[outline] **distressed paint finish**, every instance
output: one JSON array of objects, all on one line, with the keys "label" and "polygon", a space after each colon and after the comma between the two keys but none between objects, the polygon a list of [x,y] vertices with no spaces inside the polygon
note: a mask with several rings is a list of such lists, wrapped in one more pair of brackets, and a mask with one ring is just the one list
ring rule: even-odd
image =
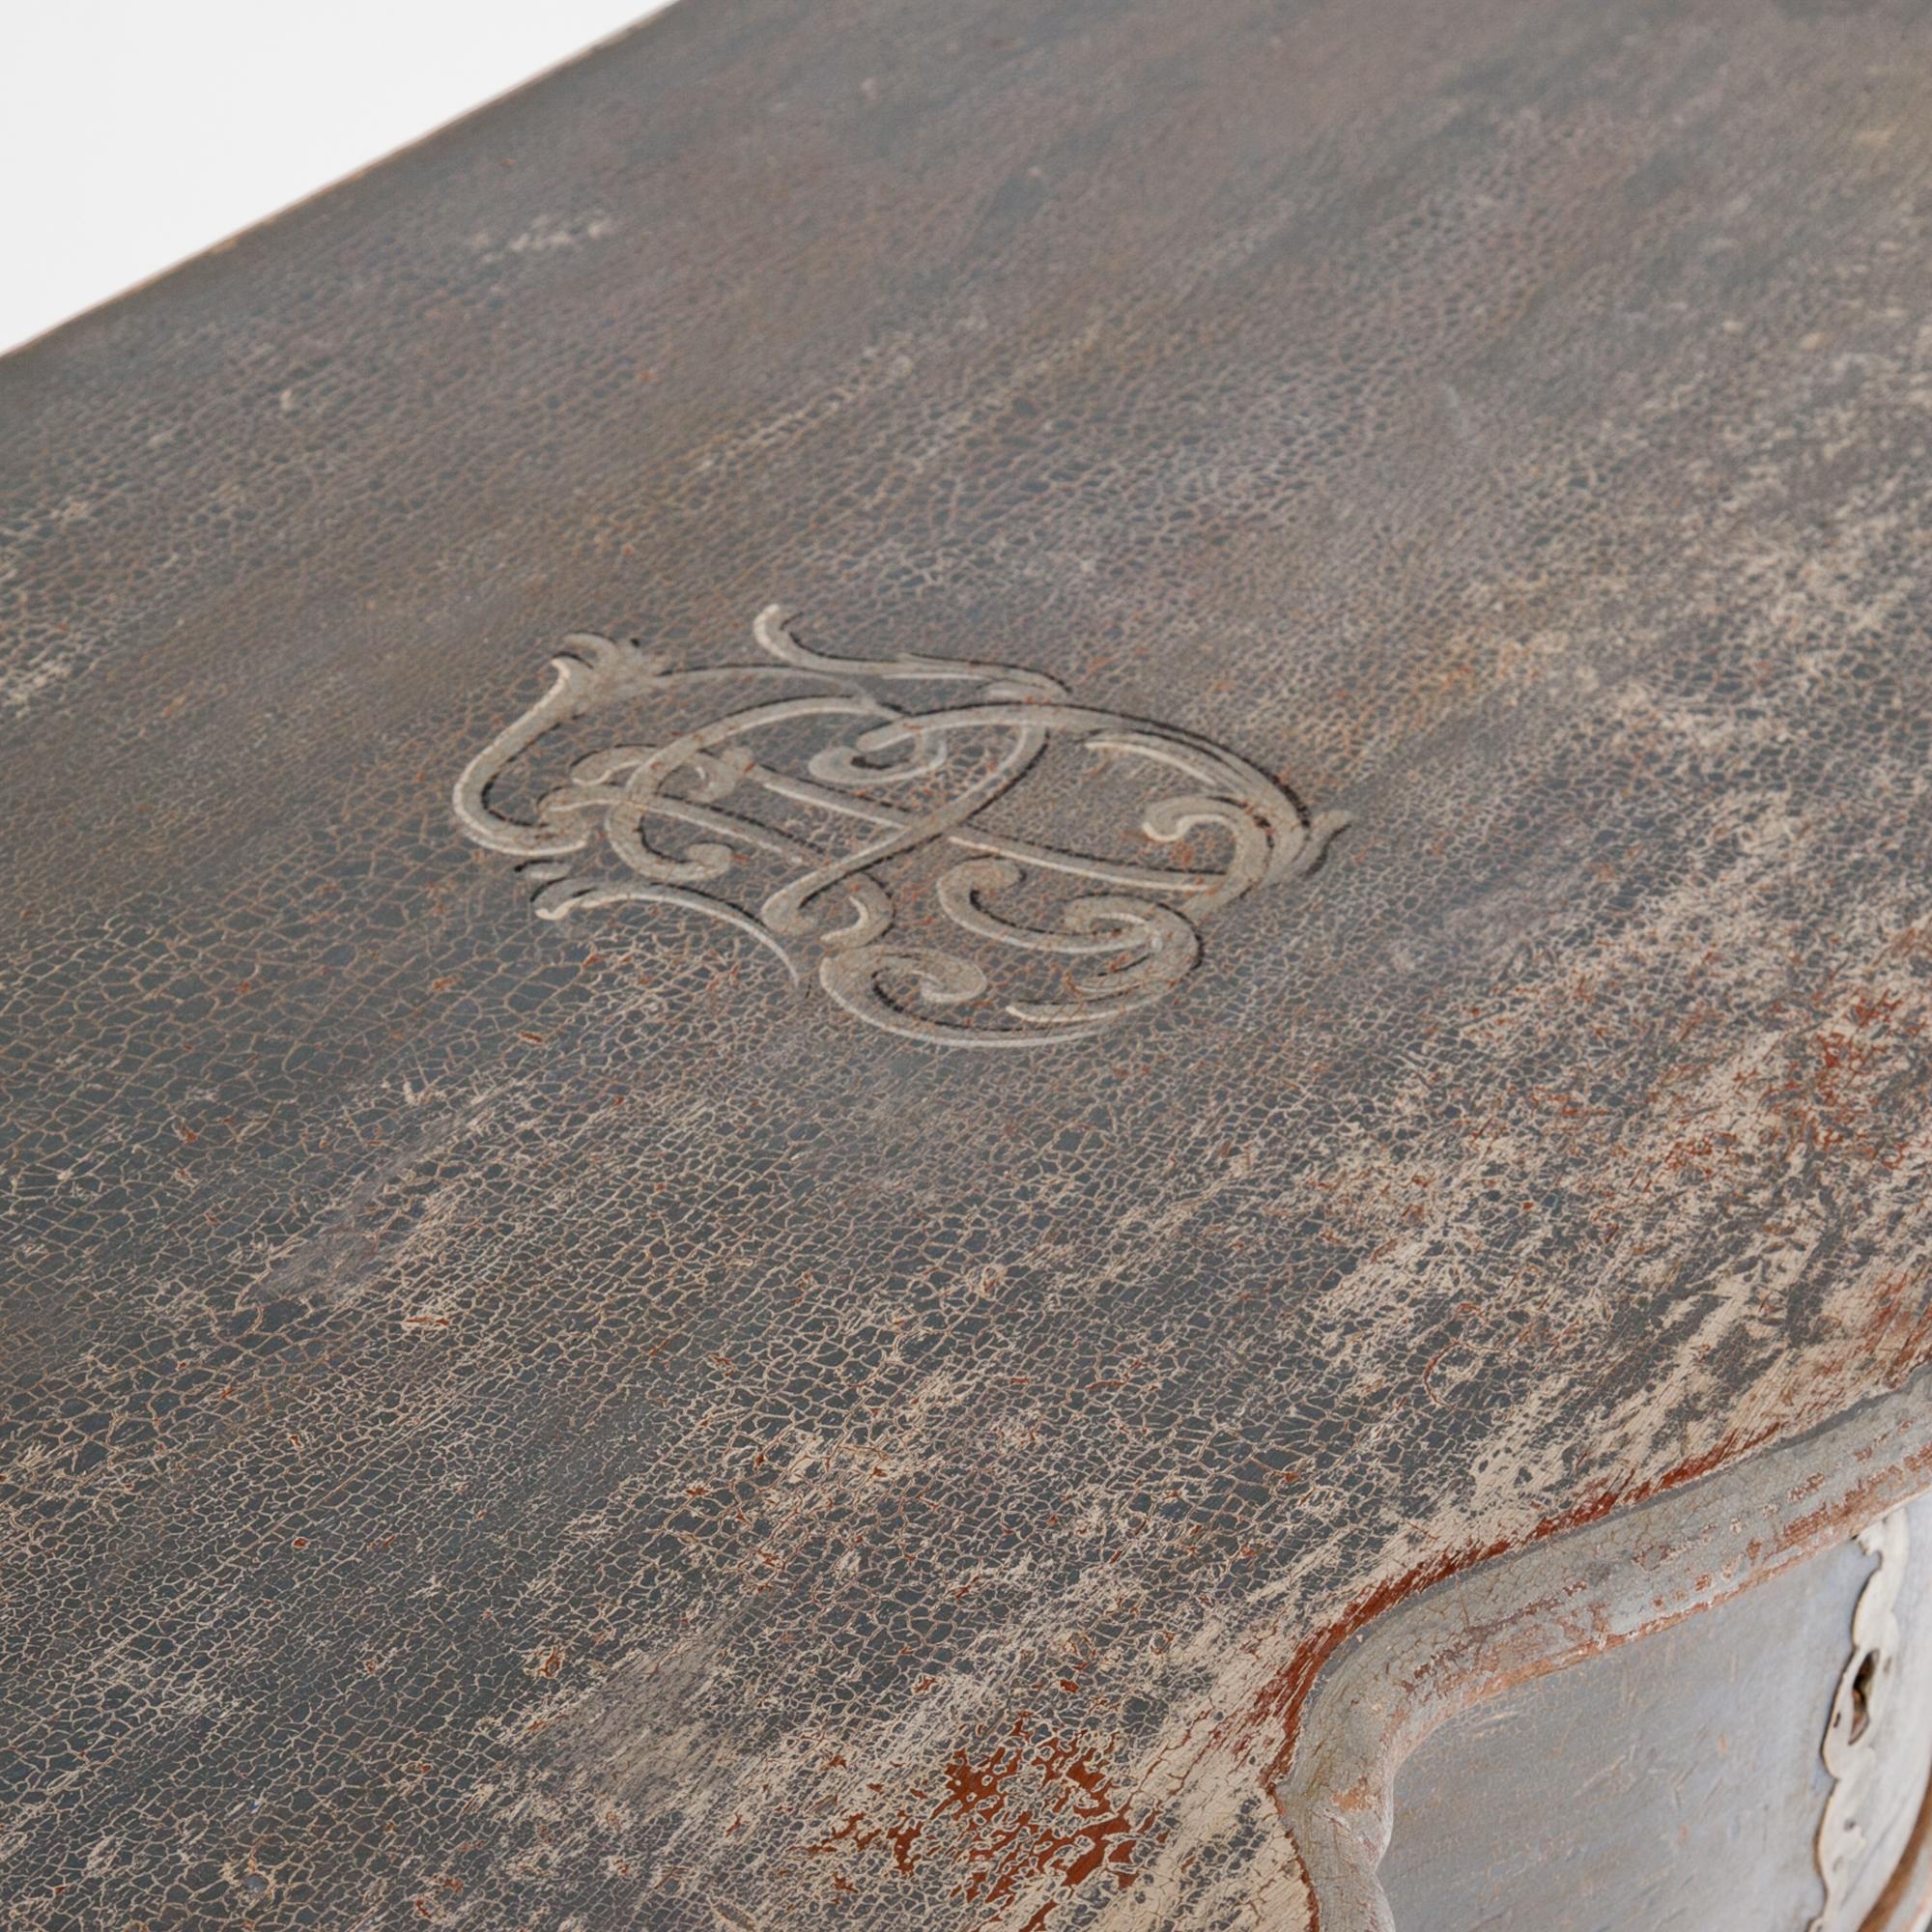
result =
[{"label": "distressed paint finish", "polygon": [[[1307,1876],[1276,1812],[1312,1688],[1350,1634],[1438,1580],[1736,1466],[1907,1382],[1930,1354],[1926,1168],[1932,957],[1932,679],[1923,509],[1932,428],[1932,21],[1918,5],[1361,0],[1356,4],[686,0],[632,38],[0,365],[8,558],[0,587],[8,1247],[0,1877],[11,1925],[218,1926],[1183,1928],[1310,1925]],[[1203,970],[1144,1015],[1047,1055],[950,1053],[861,1025],[713,923],[608,911],[546,924],[450,821],[448,785],[565,637],[587,631],[720,665],[775,598],[821,646],[1025,666],[1104,709],[1195,733],[1350,824],[1318,873],[1219,915]],[[1045,777],[1028,806],[1078,850],[1096,802]]]}]

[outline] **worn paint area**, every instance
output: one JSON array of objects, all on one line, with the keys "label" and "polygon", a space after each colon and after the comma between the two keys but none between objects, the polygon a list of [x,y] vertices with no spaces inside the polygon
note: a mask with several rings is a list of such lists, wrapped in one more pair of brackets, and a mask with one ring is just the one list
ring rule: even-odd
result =
[{"label": "worn paint area", "polygon": [[827,1835],[804,1848],[808,1858],[828,1860],[828,1882],[836,1891],[851,1889],[843,1870],[845,1853],[862,1854],[883,1841],[899,1871],[910,1876],[927,1859],[953,1867],[955,1896],[994,1916],[1045,1888],[1048,1894],[1026,1918],[1028,1927],[1042,1927],[1063,1901],[1051,1895],[1099,1876],[1125,1889],[1134,1883],[1139,1833],[1111,1789],[1106,1766],[1112,1741],[1095,1746],[1080,1736],[1065,1739],[1038,1732],[1030,1715],[1024,1714],[976,1753],[964,1745],[953,1751],[930,1785],[907,1785],[888,1820],[876,1823],[866,1809],[847,1812]]}]

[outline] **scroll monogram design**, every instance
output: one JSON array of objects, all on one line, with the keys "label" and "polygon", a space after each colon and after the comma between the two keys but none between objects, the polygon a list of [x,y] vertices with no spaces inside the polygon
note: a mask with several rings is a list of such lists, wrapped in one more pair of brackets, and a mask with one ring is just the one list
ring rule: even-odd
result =
[{"label": "scroll monogram design", "polygon": [[[1091,1036],[1167,995],[1200,962],[1202,922],[1258,886],[1313,870],[1345,817],[1309,815],[1286,790],[1238,757],[1191,733],[1076,704],[1052,677],[1008,667],[905,655],[879,662],[835,658],[805,647],[772,606],[753,625],[761,662],[674,670],[664,654],[589,634],[566,638],[551,688],[468,765],[455,785],[454,812],[469,838],[521,861],[539,917],[557,921],[582,908],[639,901],[680,907],[733,925],[858,1018],[895,1034],[951,1046],[1037,1046]],[[1118,801],[1123,775],[1133,780],[1140,844],[1116,858],[1080,852],[992,821],[1024,779],[1054,825],[1086,824]],[[557,751],[583,722],[634,711],[648,713],[654,737],[577,751],[549,790],[523,767]],[[1068,748],[1086,754],[1085,766],[1044,776]],[[995,994],[987,962],[1019,982]],[[515,784],[529,801],[518,811],[500,799]]]}]

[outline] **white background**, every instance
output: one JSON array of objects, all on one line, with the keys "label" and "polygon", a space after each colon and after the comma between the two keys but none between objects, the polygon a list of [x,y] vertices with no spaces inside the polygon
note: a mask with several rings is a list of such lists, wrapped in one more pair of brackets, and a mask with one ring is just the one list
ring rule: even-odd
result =
[{"label": "white background", "polygon": [[333,182],[659,10],[664,0],[14,0],[0,11],[0,183],[7,244],[0,252],[0,351],[15,346]]}]

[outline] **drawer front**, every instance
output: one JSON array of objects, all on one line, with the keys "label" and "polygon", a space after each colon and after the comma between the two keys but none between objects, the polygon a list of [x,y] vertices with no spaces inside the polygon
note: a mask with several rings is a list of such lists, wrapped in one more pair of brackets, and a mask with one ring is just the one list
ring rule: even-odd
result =
[{"label": "drawer front", "polygon": [[1392,1832],[1380,1875],[1396,1932],[1914,1932],[1926,1918],[1914,1852],[1932,1752],[1932,1498],[1891,1512],[1868,1531],[1697,1615],[1526,1684],[1453,1718],[1422,1742],[1395,1776]]}]

